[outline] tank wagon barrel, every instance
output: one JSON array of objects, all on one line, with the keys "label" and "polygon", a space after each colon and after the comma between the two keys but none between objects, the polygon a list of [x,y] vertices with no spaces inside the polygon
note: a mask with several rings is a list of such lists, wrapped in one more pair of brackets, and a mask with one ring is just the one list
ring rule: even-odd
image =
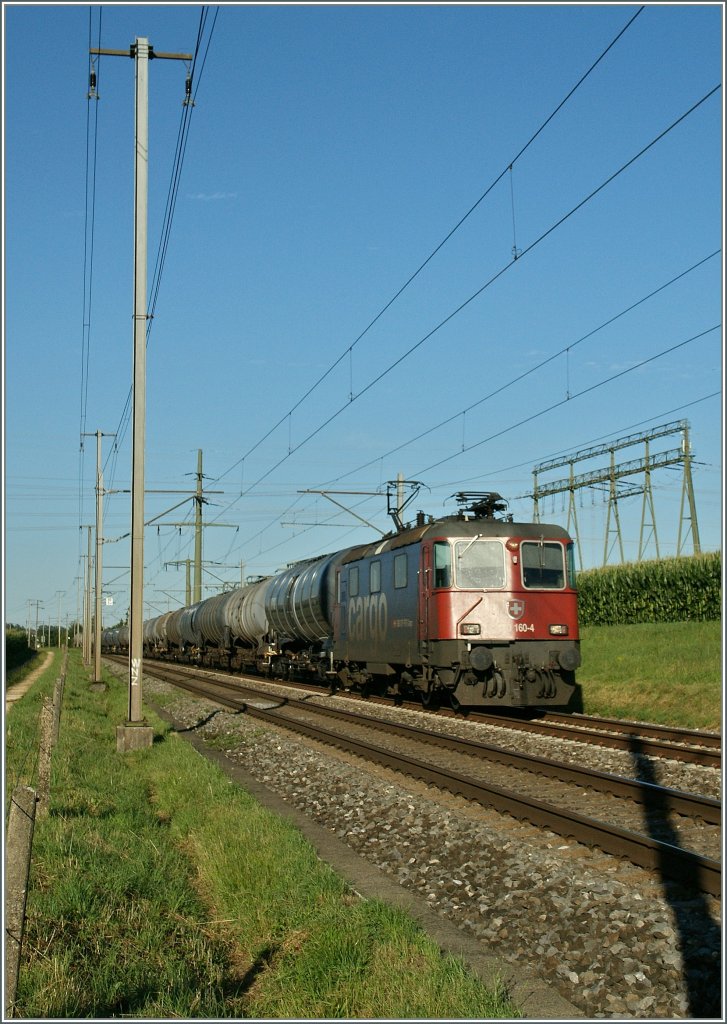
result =
[{"label": "tank wagon barrel", "polygon": [[233,592],[226,592],[214,596],[201,602],[196,607],[192,622],[192,628],[194,632],[202,641],[219,645],[224,641],[227,629],[229,628],[227,618],[227,608],[233,597]]},{"label": "tank wagon barrel", "polygon": [[183,641],[180,629],[180,620],[185,609],[181,608],[172,612],[169,617],[166,624],[166,628],[168,643],[173,649],[177,649],[183,647]]},{"label": "tank wagon barrel", "polygon": [[249,645],[258,645],[269,630],[266,612],[266,597],[274,578],[267,578],[251,584],[244,588],[233,591],[229,602],[226,606],[226,623],[230,629],[233,639]]},{"label": "tank wagon barrel", "polygon": [[200,644],[202,637],[195,623],[195,618],[200,607],[203,602],[198,602],[190,606],[182,609],[179,618],[179,630],[183,643],[194,647]]},{"label": "tank wagon barrel", "polygon": [[306,564],[295,565],[279,576],[274,578],[267,595],[265,608],[270,626],[282,636],[297,640],[322,641],[331,635],[333,624],[333,611],[335,600],[335,567],[340,563],[343,553],[336,553]]},{"label": "tank wagon barrel", "polygon": [[153,620],[153,627],[150,633],[149,639],[152,644],[156,645],[165,644],[167,639],[167,624],[173,612],[169,611],[159,616]]}]

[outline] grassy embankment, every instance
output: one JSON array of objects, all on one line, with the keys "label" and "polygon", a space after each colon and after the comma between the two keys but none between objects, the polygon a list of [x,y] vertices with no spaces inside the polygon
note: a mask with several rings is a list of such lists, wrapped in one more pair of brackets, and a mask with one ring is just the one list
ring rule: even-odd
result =
[{"label": "grassy embankment", "polygon": [[[492,994],[455,959],[443,955],[407,916],[379,902],[357,898],[294,828],[272,816],[150,713],[156,741],[150,750],[118,755],[115,748],[115,727],[126,715],[126,688],[111,677],[108,693],[91,694],[76,651],[70,657],[59,744],[54,754],[51,811],[36,824],[23,963],[16,1015],[30,1018],[185,1017],[320,1018],[490,1018],[514,1016],[514,1007],[496,993]],[[9,715],[6,728],[7,798],[14,784],[32,783],[37,747],[37,723],[41,697],[50,693],[61,663],[58,657]]]},{"label": "grassy embankment", "polygon": [[628,718],[690,728],[719,730],[721,726],[722,704],[722,627],[719,621],[706,621],[583,627],[581,631],[582,665],[577,674],[583,697],[583,709],[586,713]]},{"label": "grassy embankment", "polygon": [[[374,901],[359,901],[323,863],[295,830],[266,813],[150,714],[157,739],[152,750],[121,756],[115,752],[115,726],[126,714],[126,693],[117,681],[106,694],[90,694],[77,652],[71,655],[59,746],[55,752],[51,815],[37,824],[18,1012],[25,1017],[179,1016],[488,1018],[513,1015],[513,1008],[495,1000],[454,960],[443,957],[406,917]],[[708,622],[585,628],[582,632],[584,711],[694,727],[719,728],[721,717],[721,624]],[[7,719],[6,802],[12,785],[33,781],[40,699],[50,693],[61,662],[58,656]]]}]

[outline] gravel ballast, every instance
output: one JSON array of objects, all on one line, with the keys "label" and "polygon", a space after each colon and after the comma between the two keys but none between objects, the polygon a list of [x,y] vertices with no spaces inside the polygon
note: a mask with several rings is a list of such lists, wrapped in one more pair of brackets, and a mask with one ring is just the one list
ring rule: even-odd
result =
[{"label": "gravel ballast", "polygon": [[[721,1016],[720,901],[664,885],[651,874],[524,823],[435,790],[283,730],[264,726],[245,715],[219,711],[210,717],[210,705],[146,677],[144,694],[153,700],[155,692],[178,695],[165,709],[177,722],[223,749],[226,757],[414,895],[477,942],[484,954],[539,976],[585,1016],[594,1018],[717,1017]],[[463,721],[438,719],[437,729],[614,773],[635,776],[630,755],[570,741],[548,739]],[[712,796],[720,794],[720,772],[661,760],[652,763],[659,783]],[[403,715],[409,723],[423,713],[367,705],[366,712],[391,719]]]}]

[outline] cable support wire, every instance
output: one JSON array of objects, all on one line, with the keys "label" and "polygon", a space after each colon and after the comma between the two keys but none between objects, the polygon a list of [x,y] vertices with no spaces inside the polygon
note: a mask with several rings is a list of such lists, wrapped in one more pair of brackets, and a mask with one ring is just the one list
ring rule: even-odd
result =
[{"label": "cable support wire", "polygon": [[[651,415],[645,419],[587,441],[581,442],[575,447],[582,448],[606,441],[611,438],[619,437],[623,435],[625,431],[631,431],[645,424],[654,422],[676,414],[710,399],[721,396],[721,391],[715,391],[672,409]],[[504,473],[525,467],[531,468],[533,464],[533,458],[528,460],[484,473],[480,472],[476,476],[463,479],[459,478],[441,483],[437,486],[450,488],[455,487],[460,488],[465,484],[488,477],[497,477]],[[570,449],[566,449],[540,458],[535,461],[540,462],[566,456]],[[517,495],[512,501],[522,500],[531,495]]]},{"label": "cable support wire", "polygon": [[[201,65],[198,75],[196,71],[202,40],[208,16],[208,7],[202,7],[194,55],[189,73],[189,80],[195,82],[194,94],[190,102],[184,99],[167,196],[163,221],[149,296],[146,342],[148,346],[160,290],[162,277],[169,245],[190,128],[192,111],[196,104],[196,98],[200,85],[219,11],[217,6],[207,40]],[[117,454],[125,438],[130,421],[132,392],[130,386],[116,432],[118,437],[116,450],[107,457],[107,464],[113,453],[114,461],[110,476],[114,478]]]},{"label": "cable support wire", "polygon": [[[326,483],[336,483],[369,467],[383,458],[387,458],[459,418],[464,416],[485,402],[490,400],[542,368],[562,355],[567,353],[666,289],[719,254],[722,249],[718,249],[713,252],[602,323],[587,333],[533,366],[503,385],[464,408],[377,457]],[[465,451],[464,436],[460,450]]]},{"label": "cable support wire", "polygon": [[[83,438],[86,428],[91,343],[93,263],[95,228],[96,179],[98,140],[98,103],[94,104],[92,118],[90,100],[97,97],[95,89],[89,89],[86,123],[84,238],[82,327],[80,401],[78,492],[78,520],[80,525],[83,518],[84,447]],[[89,8],[88,46],[90,51],[92,39],[92,8]],[[98,32],[98,47],[100,50],[102,9],[99,9]],[[94,80],[97,86],[97,75],[93,69]],[[80,552],[80,539],[79,535],[79,556]]]},{"label": "cable support wire", "polygon": [[[347,356],[350,358],[354,348],[426,267],[484,200],[526,151],[595,69],[643,10],[645,6],[641,6],[632,17],[540,126],[519,151],[429,255],[382,308],[358,336],[276,424],[251,448],[226,470],[214,480],[219,481],[234,469],[246,458],[265,442],[287,417],[301,405]],[[351,384],[349,404],[355,400]]]},{"label": "cable support wire", "polygon": [[[720,328],[721,324],[717,325],[672,346],[656,354],[573,395],[568,399],[562,399],[522,420],[508,426],[494,434],[462,449],[458,449],[450,455],[425,468],[415,471],[414,476],[418,477],[453,460],[465,452],[469,452],[526,424],[560,407],[577,398],[581,397],[695,341]],[[247,545],[267,531],[272,526],[272,522],[262,530],[241,542],[240,547]],[[278,517],[281,521],[297,503],[297,499]],[[696,401],[702,401],[714,396],[717,392]],[[462,480],[451,482],[452,486],[458,486]],[[508,469],[519,468],[522,463]],[[355,507],[366,503],[367,498]],[[482,478],[479,473],[477,479]],[[302,532],[308,532],[305,528]]]},{"label": "cable support wire", "polygon": [[[664,417],[673,415],[702,402],[721,395],[721,391],[715,391],[683,405],[651,416],[647,419],[638,422],[627,427],[622,427],[617,430],[586,442],[582,442],[581,447],[587,444],[591,445],[614,436],[621,436],[625,430],[632,430],[648,422],[653,422],[654,419],[663,419]],[[486,473],[485,476],[494,477],[513,470],[532,465],[532,458],[526,461]],[[478,473],[476,477],[463,479],[459,478],[447,481],[438,485],[448,488],[459,487],[472,480],[482,480],[483,473]],[[237,550],[250,543],[261,536],[271,528],[272,523],[269,523],[259,532],[246,539],[238,546]],[[321,523],[301,528],[298,535],[309,532],[312,529],[321,526],[329,525],[331,520],[338,513],[332,513],[330,517],[321,521]],[[282,546],[287,543],[286,539],[257,554],[266,554]],[[300,499],[296,499],[278,518],[282,520],[294,507]],[[371,496],[368,496],[351,507],[355,508],[359,508],[366,504],[371,500]],[[551,454],[546,458],[553,458],[562,453],[555,453],[555,455]],[[230,548],[225,558],[229,557],[231,550]],[[455,458],[459,452],[452,455],[451,459]],[[349,533],[358,528],[353,526]],[[518,496],[515,500],[519,500],[522,496]],[[515,426],[507,429],[515,429]]]},{"label": "cable support wire", "polygon": [[[570,402],[594,391],[667,355],[676,351],[716,330],[721,328],[722,324],[717,324],[705,330],[631,366],[580,391],[560,400],[525,418],[467,447],[464,451],[469,452],[477,448]],[[459,450],[452,454],[425,468],[417,470],[414,475],[419,476],[461,455],[463,451]]]},{"label": "cable support wire", "polygon": [[[219,513],[218,518],[237,504],[240,498],[248,494],[306,444],[334,421],[356,401],[369,391],[482,294],[517,262],[530,253],[541,243],[586,205],[695,111],[722,87],[718,84],[656,136],[624,164],[525,248],[521,253],[518,261],[510,261],[464,301],[370,382],[351,400],[347,399],[339,408],[295,446],[285,454],[242,493],[235,498]],[[215,479],[219,480],[239,464],[239,461]]]}]

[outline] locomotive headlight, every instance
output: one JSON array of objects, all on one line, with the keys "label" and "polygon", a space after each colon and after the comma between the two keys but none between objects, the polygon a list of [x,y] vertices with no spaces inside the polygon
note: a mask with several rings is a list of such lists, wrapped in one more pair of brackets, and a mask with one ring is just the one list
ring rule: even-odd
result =
[{"label": "locomotive headlight", "polygon": [[477,623],[465,623],[460,626],[460,631],[462,635],[480,635],[481,631],[481,626]]},{"label": "locomotive headlight", "polygon": [[564,624],[558,624],[556,625],[549,625],[549,631],[550,635],[561,636],[567,636],[569,632],[568,626]]}]

